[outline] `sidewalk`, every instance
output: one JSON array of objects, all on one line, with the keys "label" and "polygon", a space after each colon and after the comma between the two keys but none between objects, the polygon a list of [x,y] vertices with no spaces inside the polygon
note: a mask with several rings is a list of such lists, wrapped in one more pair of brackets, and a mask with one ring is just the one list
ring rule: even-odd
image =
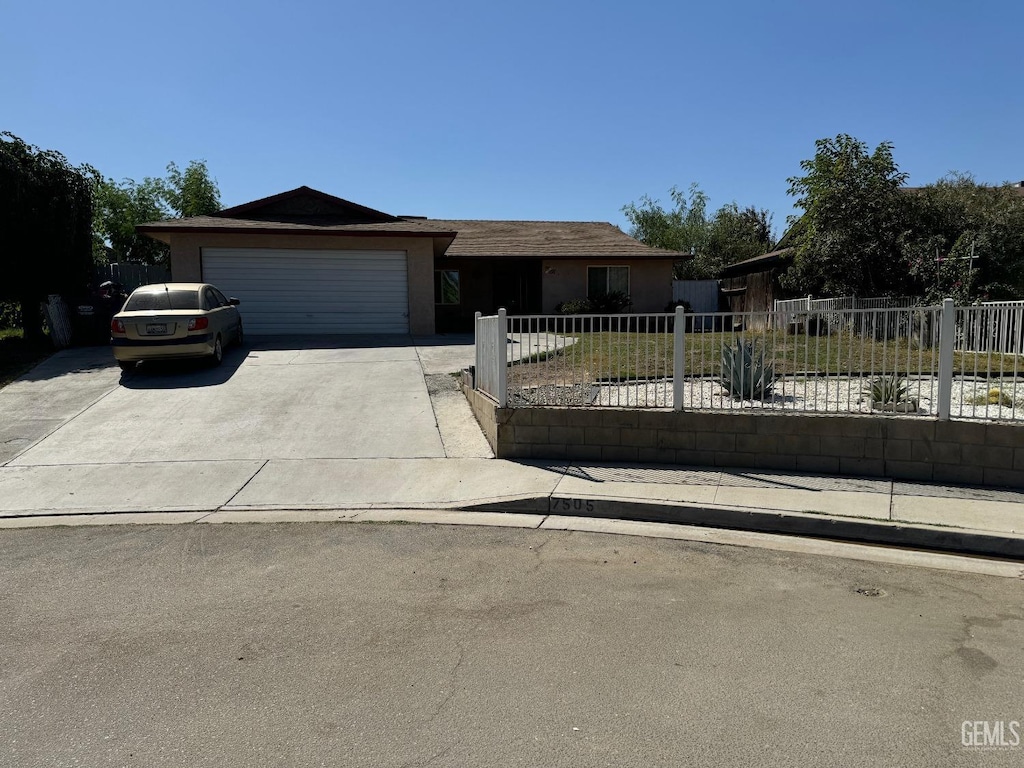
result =
[{"label": "sidewalk", "polygon": [[438,509],[657,521],[868,542],[1024,559],[1024,492],[738,469],[726,470],[666,466],[549,462],[517,462],[488,459],[347,459],[175,462],[0,467],[0,527],[70,523],[79,516],[124,513],[153,515],[153,521],[243,521],[288,519],[288,512]]}]

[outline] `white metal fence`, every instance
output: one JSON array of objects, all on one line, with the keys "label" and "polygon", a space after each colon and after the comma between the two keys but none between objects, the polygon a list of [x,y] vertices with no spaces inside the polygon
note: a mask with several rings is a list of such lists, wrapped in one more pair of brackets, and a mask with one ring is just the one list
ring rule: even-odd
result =
[{"label": "white metal fence", "polygon": [[959,349],[981,352],[994,352],[1018,355],[1024,354],[1024,301],[1011,301],[1009,302],[986,302],[979,306],[961,309],[957,325],[959,333],[957,344]]},{"label": "white metal fence", "polygon": [[1024,358],[1016,346],[1024,329],[1023,308],[955,307],[950,299],[941,306],[883,309],[807,310],[807,322],[796,326],[775,327],[766,322],[766,313],[694,313],[609,315],[478,317],[476,386],[505,406],[600,406],[702,410],[764,409],[777,411],[838,414],[884,412],[978,419],[1024,420]]},{"label": "white metal fence", "polygon": [[504,406],[507,401],[507,364],[508,360],[507,325],[505,310],[501,309],[496,316],[482,317],[480,313],[476,313],[475,322],[475,354],[474,387],[499,399],[500,404]]},{"label": "white metal fence", "polygon": [[866,298],[851,296],[816,299],[810,296],[795,299],[777,300],[773,304],[774,314],[771,321],[773,327],[784,328],[796,324],[808,322],[810,313],[819,312],[831,312],[853,310],[910,308],[922,305],[921,301],[913,297],[870,297]]}]

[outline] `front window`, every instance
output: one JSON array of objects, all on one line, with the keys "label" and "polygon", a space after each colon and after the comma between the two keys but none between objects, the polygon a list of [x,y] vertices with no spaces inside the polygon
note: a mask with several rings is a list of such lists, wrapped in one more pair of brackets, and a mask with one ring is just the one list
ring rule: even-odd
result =
[{"label": "front window", "polygon": [[630,291],[629,282],[629,266],[588,266],[588,279],[587,294],[588,298],[592,298],[613,293],[620,293],[628,295]]},{"label": "front window", "polygon": [[434,283],[435,303],[441,305],[456,305],[460,304],[460,275],[458,270],[436,270]]}]

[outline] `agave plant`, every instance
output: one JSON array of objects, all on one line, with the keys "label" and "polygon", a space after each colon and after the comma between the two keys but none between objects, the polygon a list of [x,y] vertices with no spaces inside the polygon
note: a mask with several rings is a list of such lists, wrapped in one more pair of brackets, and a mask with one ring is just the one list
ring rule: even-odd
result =
[{"label": "agave plant", "polygon": [[877,376],[870,382],[868,387],[862,391],[863,395],[870,397],[873,407],[896,406],[911,403],[906,377],[896,374]]},{"label": "agave plant", "polygon": [[774,365],[764,346],[759,348],[757,342],[744,340],[737,338],[734,345],[722,345],[722,387],[735,398],[751,400],[762,399],[770,393],[775,382]]}]

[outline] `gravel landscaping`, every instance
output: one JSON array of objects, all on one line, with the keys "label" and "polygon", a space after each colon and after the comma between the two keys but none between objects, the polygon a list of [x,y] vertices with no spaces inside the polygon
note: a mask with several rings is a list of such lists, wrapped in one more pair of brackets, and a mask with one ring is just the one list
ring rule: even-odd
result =
[{"label": "gravel landscaping", "polygon": [[[683,387],[683,408],[689,410],[761,409],[825,413],[872,413],[871,402],[862,393],[868,379],[810,377],[801,379],[787,379],[777,382],[771,396],[762,401],[737,400],[730,396],[716,380],[711,378],[685,379]],[[534,405],[593,406],[667,408],[673,407],[673,387],[671,378],[654,381],[563,386],[549,384],[510,390],[510,407],[524,407]],[[1024,381],[959,377],[952,382],[952,415],[967,418],[1012,420],[1024,418]],[[908,379],[909,396],[918,400],[918,415],[937,415],[938,380],[932,376]],[[990,395],[995,388],[1000,393]]]}]

